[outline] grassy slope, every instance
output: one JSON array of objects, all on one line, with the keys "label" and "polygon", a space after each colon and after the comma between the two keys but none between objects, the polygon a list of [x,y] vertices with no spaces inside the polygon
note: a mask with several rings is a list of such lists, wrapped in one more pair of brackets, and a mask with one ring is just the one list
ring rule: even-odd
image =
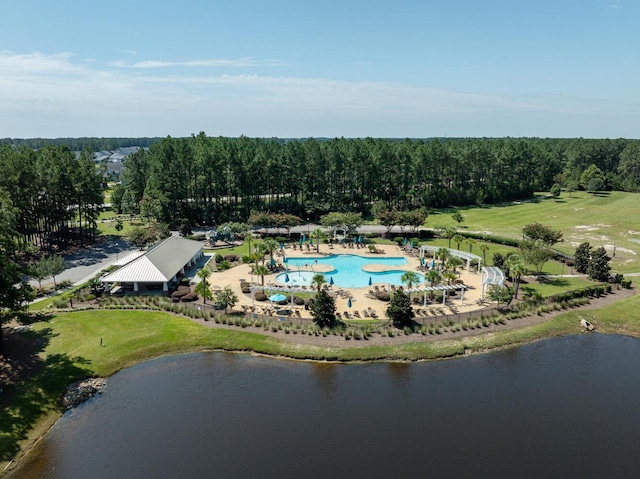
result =
[{"label": "grassy slope", "polygon": [[[640,249],[639,245],[629,239],[640,239],[640,195],[635,193],[613,192],[603,195],[592,195],[585,192],[575,192],[571,197],[565,192],[558,201],[548,199],[501,206],[473,207],[461,210],[465,220],[461,229],[472,231],[486,231],[498,235],[520,238],[523,225],[535,222],[546,224],[563,232],[565,241],[558,245],[558,249],[571,254],[576,250],[573,244],[588,240],[593,246],[616,245],[616,257],[612,262],[612,267],[619,272],[640,272],[640,264],[635,254],[622,250],[626,249],[636,252]],[[426,221],[429,226],[456,226],[449,212],[437,212],[431,214]],[[597,227],[591,231],[581,226]]]}]

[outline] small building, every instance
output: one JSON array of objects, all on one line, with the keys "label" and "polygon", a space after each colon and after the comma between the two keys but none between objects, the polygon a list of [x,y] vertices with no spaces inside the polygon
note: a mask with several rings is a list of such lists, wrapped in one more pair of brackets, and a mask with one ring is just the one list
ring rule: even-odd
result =
[{"label": "small building", "polygon": [[170,236],[151,247],[140,255],[131,255],[131,260],[122,265],[119,269],[105,276],[101,279],[108,291],[114,283],[119,283],[125,290],[129,289],[138,293],[142,287],[151,290],[169,291],[170,286],[178,282],[178,277],[184,274],[185,270],[195,265],[198,260],[202,258],[204,245],[199,242],[175,236]]}]

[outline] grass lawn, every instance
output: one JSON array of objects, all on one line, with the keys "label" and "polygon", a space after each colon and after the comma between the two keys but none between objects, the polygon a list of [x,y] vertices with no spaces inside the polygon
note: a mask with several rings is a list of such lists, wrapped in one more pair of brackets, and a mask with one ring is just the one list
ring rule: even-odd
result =
[{"label": "grass lawn", "polygon": [[[587,240],[593,247],[606,246],[611,257],[615,245],[616,255],[611,264],[614,271],[624,273],[640,271],[640,263],[636,254],[640,247],[634,240],[640,241],[640,193],[610,192],[599,195],[592,195],[585,192],[574,192],[570,197],[565,191],[558,200],[539,197],[534,201],[518,202],[495,206],[480,206],[459,209],[466,220],[459,229],[463,230],[483,232],[520,239],[523,225],[537,222],[545,224],[563,232],[564,242],[556,245],[558,249],[573,255],[576,245]],[[444,226],[458,226],[451,217],[452,211],[437,211],[431,213],[427,219],[427,225],[431,227]]]},{"label": "grass lawn", "polygon": [[521,283],[520,288],[523,293],[528,289],[539,292],[543,297],[547,297],[556,294],[572,290],[580,289],[597,284],[592,281],[580,278],[570,277],[563,277],[551,278],[547,283],[539,283],[534,278],[526,277],[527,283]]}]

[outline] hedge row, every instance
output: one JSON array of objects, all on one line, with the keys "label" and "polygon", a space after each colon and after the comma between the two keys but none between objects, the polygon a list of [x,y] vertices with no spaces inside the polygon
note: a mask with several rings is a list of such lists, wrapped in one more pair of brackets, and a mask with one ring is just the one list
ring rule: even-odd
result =
[{"label": "hedge row", "polygon": [[564,301],[568,301],[573,299],[585,297],[599,297],[611,293],[612,289],[611,284],[597,284],[599,285],[590,286],[575,290],[568,291],[547,297],[547,301],[550,303],[560,303]]}]

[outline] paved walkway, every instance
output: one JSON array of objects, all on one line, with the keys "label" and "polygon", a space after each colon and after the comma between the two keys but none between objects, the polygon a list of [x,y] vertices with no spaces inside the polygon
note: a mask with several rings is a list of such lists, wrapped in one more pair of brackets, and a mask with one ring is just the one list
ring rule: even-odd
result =
[{"label": "paved walkway", "polygon": [[[74,286],[85,283],[101,271],[109,266],[119,258],[138,248],[130,244],[124,239],[117,239],[105,238],[101,242],[71,254],[64,255],[66,270],[55,278],[58,284],[64,281],[70,281]],[[51,286],[54,284],[53,278],[48,278],[42,282],[42,287]],[[38,288],[38,282],[30,279],[29,284],[35,288]]]}]

